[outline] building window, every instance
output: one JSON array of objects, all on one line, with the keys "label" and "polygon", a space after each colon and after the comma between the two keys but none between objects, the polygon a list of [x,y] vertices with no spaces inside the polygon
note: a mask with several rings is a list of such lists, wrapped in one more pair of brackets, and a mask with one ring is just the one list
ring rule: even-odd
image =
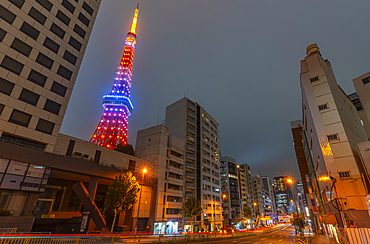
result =
[{"label": "building window", "polygon": [[57,53],[60,47],[60,45],[59,45],[55,42],[49,38],[47,37],[46,37],[44,42],[43,45],[55,53]]},{"label": "building window", "polygon": [[81,13],[79,13],[78,19],[85,25],[88,27],[89,25],[90,20],[85,16]]},{"label": "building window", "polygon": [[23,0],[8,0],[12,3],[20,9],[21,9],[25,1]]},{"label": "building window", "polygon": [[68,1],[67,0],[63,0],[62,3],[62,4],[67,10],[73,14],[75,9],[75,7]]},{"label": "building window", "polygon": [[93,10],[85,1],[82,6],[83,9],[87,11],[86,12],[90,14],[91,16],[93,14]]},{"label": "building window", "polygon": [[61,106],[60,104],[55,102],[48,99],[47,100],[45,104],[43,109],[54,114],[58,115],[60,110]]},{"label": "building window", "polygon": [[44,24],[46,20],[46,16],[41,13],[33,7],[32,7],[28,14],[30,16],[41,24],[44,25]]},{"label": "building window", "polygon": [[177,215],[182,213],[182,210],[180,209],[167,208],[166,210],[166,214]]},{"label": "building window", "polygon": [[77,60],[77,57],[68,51],[66,49],[65,52],[63,56],[63,58],[72,64],[75,65]]},{"label": "building window", "polygon": [[13,83],[2,78],[0,78],[0,92],[6,94],[6,95],[10,95],[14,87],[14,83]]},{"label": "building window", "polygon": [[50,90],[55,93],[63,97],[64,97],[67,90],[68,89],[64,86],[54,81]]},{"label": "building window", "polygon": [[317,75],[316,77],[310,78],[311,83],[312,82],[320,80],[319,79]]},{"label": "building window", "polygon": [[50,1],[46,0],[36,0],[39,4],[49,11],[50,11],[53,5]]},{"label": "building window", "polygon": [[323,104],[318,106],[319,110],[320,111],[326,109],[328,109],[328,104],[326,103],[327,104]]},{"label": "building window", "polygon": [[43,150],[45,147],[45,145],[41,143],[25,139],[21,138],[15,136],[7,135],[3,133],[1,137],[1,140],[6,141],[13,143],[19,144],[25,146],[39,149]]},{"label": "building window", "polygon": [[338,172],[341,179],[344,178],[350,178],[351,176],[350,177],[350,172],[348,171],[344,171],[346,172]]},{"label": "building window", "polygon": [[37,94],[24,88],[23,88],[21,93],[19,97],[19,100],[23,101],[29,104],[36,106],[39,99],[40,95]]},{"label": "building window", "polygon": [[28,77],[28,80],[38,85],[43,87],[45,84],[47,77],[34,70],[31,70],[31,71]]},{"label": "building window", "polygon": [[16,16],[16,15],[12,13],[12,12],[5,8],[1,5],[0,6],[0,18],[4,20],[10,24],[12,24],[13,23]]},{"label": "building window", "polygon": [[370,75],[369,77],[362,79],[362,81],[364,85],[370,82]]},{"label": "building window", "polygon": [[181,197],[171,196],[167,196],[167,201],[170,202],[182,202],[182,198]]},{"label": "building window", "polygon": [[2,67],[18,75],[20,74],[24,66],[24,65],[17,61],[7,56],[5,56],[5,57],[0,65]]},{"label": "building window", "polygon": [[58,69],[57,74],[58,74],[64,78],[68,80],[70,80],[72,75],[72,71],[71,71],[63,66],[61,64]]},{"label": "building window", "polygon": [[15,109],[14,109],[10,117],[9,122],[26,127],[27,127],[31,119],[31,115],[28,114]]},{"label": "building window", "polygon": [[53,131],[53,129],[55,124],[48,121],[44,120],[40,118],[38,123],[36,127],[36,130],[44,133],[49,134],[51,135]]},{"label": "building window", "polygon": [[69,44],[74,48],[79,51],[81,50],[81,48],[82,44],[74,38],[72,37],[70,37],[70,39],[68,43]]},{"label": "building window", "polygon": [[1,42],[4,38],[7,32],[4,30],[0,28],[0,40]]},{"label": "building window", "polygon": [[74,140],[70,140],[69,143],[66,154],[66,156],[72,156],[73,150],[74,150],[75,142]]},{"label": "building window", "polygon": [[75,26],[73,30],[73,31],[83,38],[85,37],[86,33],[81,27],[76,24],[75,25]]},{"label": "building window", "polygon": [[329,141],[339,140],[339,137],[337,132],[336,134],[332,134],[327,136]]},{"label": "building window", "polygon": [[49,69],[51,69],[54,61],[43,54],[41,53],[40,52],[37,58],[36,57],[36,62],[40,64]]},{"label": "building window", "polygon": [[5,106],[2,104],[0,104],[0,116]]},{"label": "building window", "polygon": [[11,45],[12,48],[17,51],[28,57],[32,49],[32,47],[20,40],[16,38],[15,38],[12,44]]},{"label": "building window", "polygon": [[64,38],[65,32],[62,28],[58,27],[55,23],[53,23],[50,29],[53,33],[62,39]]},{"label": "building window", "polygon": [[27,35],[32,38],[32,39],[37,40],[38,37],[40,33],[39,31],[30,25],[28,23],[24,22],[21,27],[20,30]]},{"label": "building window", "polygon": [[61,20],[64,24],[68,26],[70,22],[70,18],[65,15],[64,13],[59,10],[58,11],[58,12],[56,16],[59,20]]}]

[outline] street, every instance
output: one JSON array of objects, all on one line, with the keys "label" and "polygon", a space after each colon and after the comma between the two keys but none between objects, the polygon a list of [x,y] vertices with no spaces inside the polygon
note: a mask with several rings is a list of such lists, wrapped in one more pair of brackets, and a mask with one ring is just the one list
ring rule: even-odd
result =
[{"label": "street", "polygon": [[222,243],[235,244],[258,244],[256,243],[265,244],[275,243],[278,244],[291,243],[295,243],[294,238],[295,240],[295,232],[294,228],[290,225],[288,227],[269,233],[264,234],[260,234],[256,236],[252,236],[239,239],[232,240],[228,240],[216,241],[210,243],[220,244]]}]

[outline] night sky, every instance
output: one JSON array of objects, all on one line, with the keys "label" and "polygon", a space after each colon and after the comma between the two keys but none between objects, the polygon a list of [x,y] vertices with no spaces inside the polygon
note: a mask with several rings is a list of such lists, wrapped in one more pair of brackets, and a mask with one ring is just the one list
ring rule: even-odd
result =
[{"label": "night sky", "polygon": [[[135,145],[137,131],[156,125],[164,120],[166,106],[186,96],[190,99],[197,102],[219,123],[221,150],[222,155],[235,158],[238,163],[247,163],[251,165],[253,175],[259,173],[272,177],[287,174],[299,177],[289,121],[301,119],[300,62],[306,55],[305,51],[308,44],[317,43],[324,59],[329,59],[339,84],[347,94],[355,92],[352,79],[370,71],[369,24],[370,1],[275,1],[183,0],[179,1],[140,1],[136,48],[134,57],[131,98],[135,108],[129,119],[128,133],[129,143]],[[88,141],[92,135],[103,113],[102,96],[110,92],[123,50],[124,40],[130,27],[137,1],[103,0],[89,42],[63,123],[61,132]]]}]

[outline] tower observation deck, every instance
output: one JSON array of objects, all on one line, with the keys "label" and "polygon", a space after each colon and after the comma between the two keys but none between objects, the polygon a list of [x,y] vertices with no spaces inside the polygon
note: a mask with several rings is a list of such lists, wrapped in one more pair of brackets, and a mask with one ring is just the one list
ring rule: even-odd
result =
[{"label": "tower observation deck", "polygon": [[118,144],[127,145],[127,133],[128,117],[131,115],[133,108],[130,98],[130,90],[132,85],[131,81],[133,56],[135,50],[136,38],[136,28],[139,10],[139,4],[138,2],[134,15],[131,27],[125,40],[123,56],[122,57],[117,71],[112,90],[109,94],[103,96],[103,102],[104,112],[94,133],[90,140],[90,143],[113,149],[117,147]]}]

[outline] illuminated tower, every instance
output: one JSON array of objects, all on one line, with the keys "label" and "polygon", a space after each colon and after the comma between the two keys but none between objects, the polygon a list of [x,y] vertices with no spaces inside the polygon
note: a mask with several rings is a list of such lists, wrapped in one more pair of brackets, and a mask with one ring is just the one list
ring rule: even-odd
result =
[{"label": "illuminated tower", "polygon": [[131,26],[130,32],[128,32],[125,42],[123,55],[119,66],[112,90],[111,90],[110,94],[103,96],[103,101],[104,113],[90,141],[91,143],[113,149],[120,144],[127,145],[127,120],[133,110],[133,106],[130,100],[130,93],[131,83],[133,54],[135,49],[136,39],[136,28],[139,9],[138,10],[139,3],[138,3]]}]

